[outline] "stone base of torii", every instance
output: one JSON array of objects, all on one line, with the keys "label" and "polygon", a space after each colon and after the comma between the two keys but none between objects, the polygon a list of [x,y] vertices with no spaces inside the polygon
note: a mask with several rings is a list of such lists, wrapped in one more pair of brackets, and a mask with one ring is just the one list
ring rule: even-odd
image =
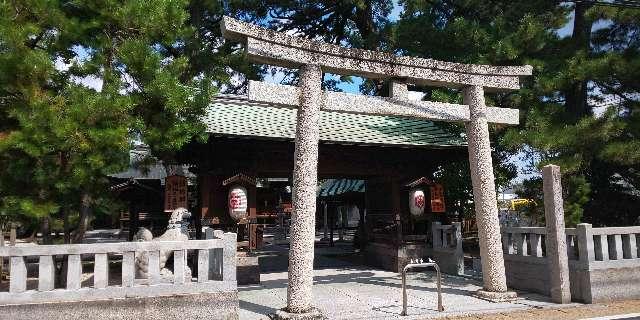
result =
[{"label": "stone base of torii", "polygon": [[[293,205],[289,259],[287,306],[271,317],[278,319],[323,319],[322,314],[314,308],[312,296],[319,126],[319,110],[389,116],[404,116],[438,121],[461,122],[466,124],[473,191],[478,226],[484,288],[477,294],[486,299],[501,301],[513,299],[515,294],[507,290],[490,145],[488,123],[519,124],[519,114],[517,109],[486,107],[484,90],[515,90],[520,88],[520,77],[532,74],[532,66],[493,66],[452,63],[428,59],[395,56],[387,53],[347,48],[308,40],[265,29],[224,16],[221,26],[223,37],[244,43],[247,56],[255,62],[300,69],[300,79],[297,87],[251,82],[248,89],[249,99],[290,108],[297,108],[297,119],[294,160]],[[391,81],[392,97],[374,97],[321,91],[323,72],[351,75]],[[411,101],[407,99],[407,83],[463,89],[463,105],[426,101]]]}]

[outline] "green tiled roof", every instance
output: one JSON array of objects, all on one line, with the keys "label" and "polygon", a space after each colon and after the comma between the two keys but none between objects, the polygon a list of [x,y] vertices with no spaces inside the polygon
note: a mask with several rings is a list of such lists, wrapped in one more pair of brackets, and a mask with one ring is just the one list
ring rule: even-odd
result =
[{"label": "green tiled roof", "polygon": [[[464,139],[446,132],[430,121],[418,119],[387,116],[378,116],[321,111],[320,140],[324,142],[350,144],[440,147],[449,147],[466,146]],[[203,121],[207,126],[208,132],[216,136],[252,137],[270,139],[293,139],[295,135],[296,110],[258,103],[248,101],[244,96],[220,95],[213,100]]]},{"label": "green tiled roof", "polygon": [[341,179],[327,179],[320,185],[317,191],[317,196],[322,197],[327,197],[339,195],[350,192],[362,193],[365,192],[365,180]]}]

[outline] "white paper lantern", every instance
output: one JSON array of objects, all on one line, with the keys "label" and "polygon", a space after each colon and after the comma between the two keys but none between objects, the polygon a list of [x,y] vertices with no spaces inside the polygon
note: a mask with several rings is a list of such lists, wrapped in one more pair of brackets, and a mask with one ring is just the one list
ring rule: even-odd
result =
[{"label": "white paper lantern", "polygon": [[244,187],[238,186],[233,186],[230,190],[228,196],[228,203],[229,213],[232,218],[237,221],[246,218],[247,216],[248,201],[247,200],[247,191]]},{"label": "white paper lantern", "polygon": [[415,189],[409,192],[409,203],[410,213],[414,216],[420,216],[424,214],[426,202],[425,194],[423,190],[419,189]]}]

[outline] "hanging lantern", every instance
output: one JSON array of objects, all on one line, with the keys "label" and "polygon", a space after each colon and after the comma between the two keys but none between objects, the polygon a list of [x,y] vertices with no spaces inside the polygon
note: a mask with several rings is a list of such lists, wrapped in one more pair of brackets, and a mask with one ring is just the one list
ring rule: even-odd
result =
[{"label": "hanging lantern", "polygon": [[228,203],[229,213],[232,218],[237,221],[246,218],[247,216],[248,203],[247,198],[247,190],[241,186],[237,185],[232,187],[229,191],[228,198]]},{"label": "hanging lantern", "polygon": [[409,203],[410,213],[414,216],[420,216],[424,214],[425,204],[425,194],[423,190],[419,189],[414,189],[409,192]]}]

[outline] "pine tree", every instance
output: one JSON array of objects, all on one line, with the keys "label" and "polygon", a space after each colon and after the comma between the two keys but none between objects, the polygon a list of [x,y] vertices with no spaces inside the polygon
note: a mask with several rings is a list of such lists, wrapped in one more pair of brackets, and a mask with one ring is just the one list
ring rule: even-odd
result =
[{"label": "pine tree", "polygon": [[[128,163],[128,150],[133,139],[140,139],[151,147],[161,159],[171,159],[174,153],[194,138],[205,138],[204,127],[199,118],[205,111],[213,91],[211,73],[192,65],[184,47],[195,42],[194,28],[188,24],[187,1],[156,0],[143,2],[122,0],[87,1],[18,1],[1,3],[0,38],[0,96],[2,125],[0,134],[1,214],[10,214],[28,221],[39,220],[46,226],[53,217],[64,221],[67,241],[71,241],[71,225],[75,225],[74,241],[79,241],[88,225],[94,204],[107,195],[107,175],[122,170]],[[94,81],[94,86],[88,86],[87,81]]]},{"label": "pine tree", "polygon": [[[528,145],[533,154],[541,159],[539,165],[552,163],[560,165],[563,172],[567,223],[571,225],[581,221],[590,222],[599,225],[629,225],[637,223],[638,214],[636,209],[640,202],[639,184],[640,150],[638,108],[640,104],[640,87],[637,77],[640,72],[640,10],[578,1],[566,9],[574,12],[573,30],[570,36],[556,39],[548,44],[549,49],[540,56],[532,92],[537,98],[528,110],[524,128],[510,132],[505,139],[506,144],[514,147]],[[603,100],[619,101],[606,107],[596,108]]]}]

